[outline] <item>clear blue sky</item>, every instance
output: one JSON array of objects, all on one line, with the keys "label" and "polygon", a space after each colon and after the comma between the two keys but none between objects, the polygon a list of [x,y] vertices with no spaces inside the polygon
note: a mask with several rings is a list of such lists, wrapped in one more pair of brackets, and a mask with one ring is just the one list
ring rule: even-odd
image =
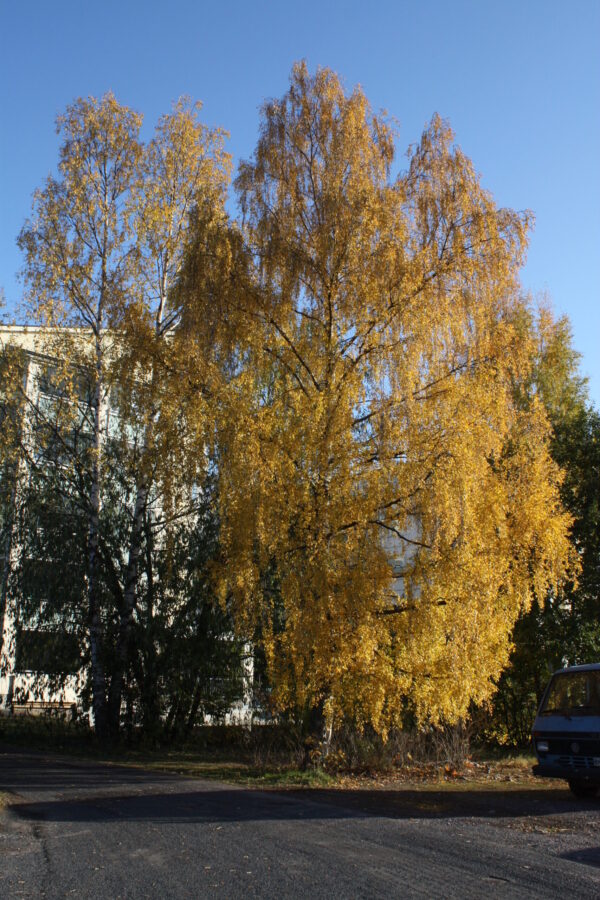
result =
[{"label": "clear blue sky", "polygon": [[176,97],[186,93],[204,102],[204,121],[226,127],[232,135],[228,146],[236,161],[251,155],[256,140],[259,108],[264,98],[283,94],[293,61],[305,57],[311,69],[324,64],[339,72],[348,88],[360,82],[375,109],[385,108],[400,121],[399,153],[417,138],[435,110],[450,120],[459,141],[500,205],[533,210],[537,221],[522,279],[527,290],[548,293],[558,313],[568,313],[593,401],[600,406],[600,0],[395,0],[360,2],[233,0],[223,3],[195,0],[103,0],[97,4],[75,0],[0,0],[0,281],[12,308],[22,293],[15,275],[22,262],[14,240],[30,208],[32,192],[56,165],[58,144],[54,128],[55,116],[77,96],[100,95],[111,88],[120,100],[145,114],[148,131]]}]

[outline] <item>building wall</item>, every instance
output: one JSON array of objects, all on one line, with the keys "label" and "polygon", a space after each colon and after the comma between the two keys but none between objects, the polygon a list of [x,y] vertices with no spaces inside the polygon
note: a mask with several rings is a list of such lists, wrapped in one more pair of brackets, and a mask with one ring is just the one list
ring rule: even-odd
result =
[{"label": "building wall", "polygon": [[[35,711],[40,704],[55,707],[62,705],[70,707],[76,703],[83,677],[80,672],[60,679],[48,674],[17,669],[19,617],[18,599],[11,594],[8,575],[10,571],[20,564],[20,549],[14,537],[14,527],[11,534],[1,559],[2,577],[0,584],[4,614],[0,632],[2,638],[0,650],[0,709],[24,709],[29,705]],[[21,349],[24,354],[23,392],[36,404],[39,396],[38,375],[48,360],[45,344],[49,333],[47,329],[23,326],[0,326],[0,351],[8,345]],[[21,460],[16,484],[25,473],[25,462]],[[24,441],[28,440],[26,417],[22,424]]]},{"label": "building wall", "polygon": [[[9,582],[5,576],[1,583],[4,587],[5,609],[2,626],[3,641],[0,656],[0,710],[35,710],[38,706],[53,707],[75,705],[82,693],[82,688],[86,678],[86,671],[82,670],[66,676],[52,676],[49,672],[29,671],[18,664],[23,655],[19,650],[19,600],[7,590]],[[22,349],[25,356],[24,392],[35,405],[43,395],[40,391],[40,372],[54,361],[48,349],[48,337],[56,347],[56,331],[42,328],[14,326],[0,326],[0,351],[8,344]],[[253,662],[251,653],[246,652],[242,675],[243,695],[227,714],[226,719],[232,723],[247,723],[252,715],[252,696]],[[22,550],[14,539],[6,558],[2,560],[4,575],[21,564]],[[110,409],[106,409],[103,414],[107,430],[116,424]],[[75,331],[85,342],[89,337],[89,333],[82,331]],[[22,462],[19,478],[28,474]],[[28,622],[28,631],[36,630],[34,624]],[[24,421],[23,426],[26,432],[28,421]]]}]

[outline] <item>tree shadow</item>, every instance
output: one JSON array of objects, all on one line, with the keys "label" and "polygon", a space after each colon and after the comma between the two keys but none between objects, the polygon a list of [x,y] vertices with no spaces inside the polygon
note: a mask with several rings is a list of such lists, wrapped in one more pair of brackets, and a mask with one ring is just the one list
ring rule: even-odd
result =
[{"label": "tree shadow", "polygon": [[8,807],[20,818],[33,821],[78,822],[122,821],[215,823],[257,821],[329,820],[374,817],[404,820],[470,818],[498,819],[551,816],[599,810],[600,802],[577,800],[568,791],[536,787],[529,788],[443,787],[341,790],[337,789],[260,790],[192,780],[173,774],[10,751],[0,754],[0,788],[16,794],[27,791],[39,795],[30,801],[16,799]]},{"label": "tree shadow", "polygon": [[395,818],[506,818],[551,816],[600,808],[600,804],[594,800],[581,801],[573,797],[565,786],[564,790],[548,789],[542,786],[518,788],[486,788],[484,784],[454,788],[449,785],[439,789],[428,785],[424,789],[402,788],[390,790],[382,789],[341,790],[321,789],[311,791],[311,799],[367,814]]},{"label": "tree shadow", "polygon": [[13,813],[25,820],[56,822],[131,822],[220,824],[253,821],[288,821],[335,820],[376,817],[403,820],[469,818],[501,819],[528,816],[542,817],[590,809],[591,805],[570,798],[566,792],[552,792],[552,798],[545,790],[513,791],[508,796],[497,791],[448,791],[382,790],[338,791],[334,790],[272,791],[215,786],[213,790],[157,791],[141,793],[100,793],[82,798],[12,803],[10,807]]},{"label": "tree shadow", "polygon": [[593,867],[600,868],[600,847],[595,848],[586,848],[566,853],[560,854],[560,858],[570,861],[577,862]]}]

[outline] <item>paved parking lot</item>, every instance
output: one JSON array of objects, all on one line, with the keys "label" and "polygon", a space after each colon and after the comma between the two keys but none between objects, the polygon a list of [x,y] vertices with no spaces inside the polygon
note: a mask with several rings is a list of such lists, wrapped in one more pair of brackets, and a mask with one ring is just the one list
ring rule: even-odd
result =
[{"label": "paved parking lot", "polygon": [[261,791],[139,770],[6,750],[0,753],[0,789],[10,792],[9,803],[0,814],[0,897],[53,898],[236,897],[543,897],[596,898],[600,897],[600,803],[579,802],[564,791],[535,786],[521,790],[373,790]]}]

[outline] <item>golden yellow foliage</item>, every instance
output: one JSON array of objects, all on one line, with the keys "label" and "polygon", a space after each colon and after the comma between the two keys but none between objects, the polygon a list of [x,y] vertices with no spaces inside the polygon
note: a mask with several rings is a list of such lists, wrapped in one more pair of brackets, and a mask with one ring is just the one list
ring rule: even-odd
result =
[{"label": "golden yellow foliage", "polygon": [[[138,599],[143,528],[148,522],[168,545],[173,524],[194,512],[193,486],[202,480],[207,460],[201,448],[214,429],[203,398],[179,373],[186,356],[180,309],[169,297],[181,272],[193,220],[221,221],[231,161],[224,151],[224,131],[207,128],[197,119],[200,107],[183,98],[158,122],[153,139],[144,145],[139,136],[142,118],[108,94],[101,98],[78,99],[57,122],[62,141],[58,174],[34,195],[32,220],[26,223],[18,239],[25,254],[24,276],[32,320],[43,327],[35,350],[49,359],[55,388],[52,403],[34,409],[38,442],[60,443],[65,456],[60,462],[62,476],[72,475],[71,488],[86,516],[88,525],[86,586],[95,725],[101,735],[118,732],[131,629]],[[129,527],[123,547],[102,550],[101,512],[111,502],[126,510]],[[105,646],[112,638],[101,615],[100,554],[117,598],[117,634],[109,654]],[[108,458],[120,459],[121,495],[109,497]],[[203,360],[196,356],[196,382],[204,380]],[[104,671],[105,659],[112,660],[112,672]],[[87,440],[72,440],[77,431]]]},{"label": "golden yellow foliage", "polygon": [[[218,437],[224,558],[220,589],[233,605],[241,627],[261,634],[279,708],[322,704],[330,721],[346,716],[385,732],[409,705],[420,721],[454,720],[489,695],[509,653],[511,631],[519,612],[564,576],[569,557],[568,518],[558,501],[560,474],[547,452],[548,422],[539,403],[518,404],[516,386],[527,378],[533,355],[532,333],[515,325],[521,306],[518,272],[525,251],[528,216],[497,208],[443,120],[436,115],[410,154],[408,170],[393,180],[394,134],[385,120],[373,114],[360,88],[346,96],[335,74],[323,68],[312,76],[303,63],[294,67],[288,94],[265,105],[255,158],[241,166],[237,184],[253,271],[252,285],[241,282],[234,307],[241,335],[236,365],[223,382]],[[392,557],[403,571],[396,582]]]}]

